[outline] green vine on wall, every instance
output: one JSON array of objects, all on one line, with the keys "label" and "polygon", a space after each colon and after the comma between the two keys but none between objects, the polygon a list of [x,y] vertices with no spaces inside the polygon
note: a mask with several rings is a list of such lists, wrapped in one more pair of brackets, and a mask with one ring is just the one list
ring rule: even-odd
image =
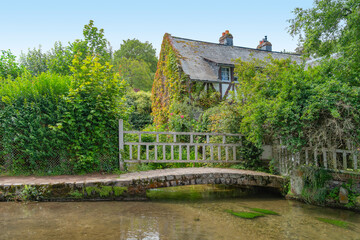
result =
[{"label": "green vine on wall", "polygon": [[220,102],[220,94],[212,85],[197,81],[190,81],[189,77],[184,73],[181,67],[181,61],[180,63],[181,56],[172,44],[172,40],[170,35],[166,33],[164,36],[161,49],[160,56],[158,63],[152,90],[152,114],[154,118],[154,122],[157,126],[168,123],[170,118],[170,114],[185,114],[175,105],[189,104],[196,108],[204,110],[214,106]]},{"label": "green vine on wall", "polygon": [[166,33],[164,36],[159,59],[158,63],[152,90],[152,114],[154,118],[154,123],[157,125],[165,124],[169,120],[171,106],[178,101],[182,101],[187,94],[187,86],[186,86],[188,78],[180,68],[179,54],[172,45],[170,35]]}]

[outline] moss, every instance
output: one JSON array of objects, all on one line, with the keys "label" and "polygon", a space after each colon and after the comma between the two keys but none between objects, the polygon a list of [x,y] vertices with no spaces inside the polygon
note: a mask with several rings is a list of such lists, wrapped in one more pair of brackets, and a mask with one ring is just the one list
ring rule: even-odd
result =
[{"label": "moss", "polygon": [[107,197],[111,195],[112,194],[115,196],[121,196],[125,190],[126,191],[129,188],[125,187],[119,187],[113,186],[115,187],[109,186],[100,186],[98,187],[86,187],[85,190],[86,194],[87,192],[87,196],[92,196],[90,195],[98,193],[100,197]]},{"label": "moss", "polygon": [[259,217],[265,216],[264,214],[255,212],[235,212],[231,210],[227,210],[225,211],[237,217],[243,218],[246,219],[253,219]]},{"label": "moss", "polygon": [[325,218],[321,218],[320,217],[316,218],[316,219],[322,222],[328,223],[342,228],[349,228],[349,223],[339,220]]},{"label": "moss", "polygon": [[111,192],[112,194],[112,187],[110,186],[101,186],[99,190],[100,197],[106,197],[110,195]]},{"label": "moss", "polygon": [[146,192],[146,197],[153,200],[170,200],[168,199],[175,200],[193,200],[191,201],[202,199],[203,197],[201,193],[198,189],[184,188],[175,187],[175,188],[152,189],[151,189]]},{"label": "moss", "polygon": [[250,208],[250,210],[256,212],[269,215],[280,215],[279,213],[269,210],[257,208]]},{"label": "moss", "polygon": [[77,190],[73,191],[72,190],[69,194],[70,197],[77,199],[79,199],[83,197],[83,193],[82,193]]},{"label": "moss", "polygon": [[87,196],[91,196],[93,192],[98,192],[98,188],[96,187],[85,187],[85,190],[87,194]]},{"label": "moss", "polygon": [[120,196],[122,195],[125,190],[126,192],[128,188],[126,187],[119,187],[115,186],[114,185],[113,190],[115,196]]}]

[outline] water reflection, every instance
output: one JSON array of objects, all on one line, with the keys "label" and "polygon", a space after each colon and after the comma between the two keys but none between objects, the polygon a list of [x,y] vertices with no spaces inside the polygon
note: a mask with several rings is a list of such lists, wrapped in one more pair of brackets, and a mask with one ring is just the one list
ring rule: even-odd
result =
[{"label": "water reflection", "polygon": [[[199,190],[188,185],[188,189],[178,189],[183,194],[173,193],[175,189],[168,189],[170,196],[167,201],[154,200],[147,202],[89,202],[57,203],[34,203],[26,204],[0,202],[0,239],[177,239],[181,240],[186,239],[212,240],[225,239],[359,239],[360,215],[354,212],[309,206],[298,202],[284,200],[272,194],[264,193],[253,193],[249,195],[244,195],[244,190],[232,192],[228,189],[216,188],[211,190],[211,186],[204,186]],[[248,220],[237,218],[225,212],[226,208],[236,211],[244,211],[251,207],[267,209],[280,213],[280,216],[268,216],[252,220]],[[349,222],[355,227],[352,229],[344,229],[318,221],[316,217],[333,218]],[[231,198],[219,199],[224,194]],[[200,192],[201,199],[194,192]],[[161,192],[159,189],[153,192]],[[212,191],[218,193],[208,193]],[[183,197],[187,195],[191,198]],[[202,199],[205,195],[207,199]]]}]

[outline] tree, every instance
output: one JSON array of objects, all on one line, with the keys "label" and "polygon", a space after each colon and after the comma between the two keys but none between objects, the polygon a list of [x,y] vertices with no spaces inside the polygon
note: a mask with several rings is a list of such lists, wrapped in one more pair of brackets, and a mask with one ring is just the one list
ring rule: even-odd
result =
[{"label": "tree", "polygon": [[110,43],[104,38],[104,30],[95,27],[93,20],[90,20],[89,24],[84,26],[83,35],[85,40],[80,40],[78,39],[71,43],[67,46],[63,46],[61,42],[55,42],[54,46],[48,53],[43,53],[40,46],[38,49],[28,50],[27,54],[22,54],[20,58],[20,64],[34,75],[38,75],[43,72],[50,71],[62,75],[72,75],[70,68],[72,65],[72,61],[76,55],[83,60],[88,56],[97,57],[100,63],[104,64],[111,61]]},{"label": "tree", "polygon": [[110,62],[111,58],[111,51],[110,44],[104,36],[104,29],[99,29],[94,26],[94,21],[90,20],[88,25],[85,25],[83,31],[84,40],[77,40],[71,44],[72,49],[75,54],[80,54],[83,60],[88,56],[93,56],[98,58],[100,63],[104,64],[106,62]]},{"label": "tree", "polygon": [[359,27],[360,19],[360,0],[315,0],[313,8],[308,9],[296,8],[293,12],[296,18],[289,20],[290,24],[289,33],[294,36],[299,35],[304,41],[304,48],[305,52],[322,56],[346,50],[346,52],[354,50],[360,36],[360,31]]},{"label": "tree", "polygon": [[70,69],[74,55],[70,46],[63,46],[61,42],[55,42],[54,47],[48,52],[47,61],[48,68],[51,72],[56,73],[62,75],[71,75],[71,71]]},{"label": "tree", "polygon": [[147,63],[143,61],[139,60],[123,58],[119,58],[121,59],[116,59],[115,63],[114,63],[119,72],[120,76],[125,79],[128,84],[133,88],[135,89],[139,89],[145,91],[150,91],[152,86],[153,81],[154,73],[152,73]]},{"label": "tree", "polygon": [[241,59],[236,60],[235,73],[238,77],[239,81],[237,100],[238,110],[243,119],[239,122],[241,132],[252,142],[261,145],[265,139],[281,139],[285,145],[295,149],[311,144],[315,147],[339,148],[344,147],[347,140],[356,143],[360,143],[360,117],[358,113],[360,106],[360,88],[352,86],[341,78],[333,74],[333,66],[332,61],[325,61],[314,67],[306,69],[304,65],[298,65],[288,60],[278,60],[270,58],[269,61],[263,60],[242,61]]},{"label": "tree", "polygon": [[337,53],[336,57],[340,59],[336,64],[339,65],[333,69],[342,69],[337,73],[341,74],[343,79],[354,82],[358,81],[360,70],[360,27],[360,0],[315,0],[313,8],[307,9],[297,8],[292,12],[296,15],[293,19],[289,20],[290,24],[289,33],[293,36],[298,36],[303,43],[303,49],[305,54],[317,57],[327,57]]},{"label": "tree", "polygon": [[147,42],[143,43],[137,39],[129,39],[122,42],[124,43],[120,45],[120,49],[116,51],[115,50],[114,57],[115,60],[123,58],[132,59],[145,62],[149,65],[151,72],[156,73],[157,63],[158,60],[156,56],[156,51],[153,47],[151,43]]},{"label": "tree", "polygon": [[1,50],[0,61],[0,78],[6,78],[10,76],[13,79],[17,77],[21,74],[23,70],[20,65],[16,62],[16,57],[12,54],[10,50],[6,51],[5,50]]},{"label": "tree", "polygon": [[34,75],[36,76],[48,70],[47,59],[47,54],[42,52],[41,47],[40,45],[38,49],[34,48],[33,50],[29,49],[27,54],[22,53],[20,57],[20,64],[24,67]]}]

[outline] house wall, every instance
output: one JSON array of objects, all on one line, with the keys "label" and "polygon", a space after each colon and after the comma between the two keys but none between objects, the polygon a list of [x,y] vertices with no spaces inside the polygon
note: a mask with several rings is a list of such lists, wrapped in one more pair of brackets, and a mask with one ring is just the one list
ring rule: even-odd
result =
[{"label": "house wall", "polygon": [[172,45],[168,34],[165,34],[163,40],[159,59],[152,89],[152,114],[154,118],[154,122],[157,126],[168,122],[170,115],[170,110],[173,104],[177,102],[183,102],[184,100],[189,98],[189,91],[190,86],[189,80],[182,70],[179,59],[179,55]]}]

